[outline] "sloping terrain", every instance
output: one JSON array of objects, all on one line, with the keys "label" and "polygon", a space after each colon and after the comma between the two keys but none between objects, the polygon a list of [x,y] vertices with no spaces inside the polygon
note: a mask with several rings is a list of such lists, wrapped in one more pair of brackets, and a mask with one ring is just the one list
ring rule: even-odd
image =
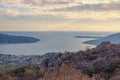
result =
[{"label": "sloping terrain", "polygon": [[[48,55],[46,55],[47,57],[44,56],[44,57],[39,65],[31,65],[18,68],[9,70],[9,69],[4,72],[5,73],[0,75],[0,80],[120,80],[120,44],[112,44],[109,42],[103,42],[95,48],[89,49],[88,49],[85,51],[72,52],[68,52],[62,53],[52,54],[52,56]],[[3,67],[2,71],[4,69]]]},{"label": "sloping terrain", "polygon": [[113,34],[102,38],[88,41],[84,42],[84,43],[88,44],[92,44],[97,45],[101,43],[102,42],[106,41],[110,41],[112,43],[116,44],[120,43],[120,33],[115,33],[117,34]]}]

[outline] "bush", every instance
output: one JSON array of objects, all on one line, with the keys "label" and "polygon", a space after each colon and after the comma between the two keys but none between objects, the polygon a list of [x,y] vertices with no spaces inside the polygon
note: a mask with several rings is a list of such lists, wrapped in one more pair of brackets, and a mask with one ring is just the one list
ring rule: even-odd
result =
[{"label": "bush", "polygon": [[104,71],[110,73],[108,72],[113,72],[116,68],[120,68],[120,62],[115,62],[111,63],[105,66]]},{"label": "bush", "polygon": [[101,71],[94,67],[93,68],[88,70],[87,72],[87,76],[88,74],[90,78],[91,77],[94,76],[92,75],[97,73]]},{"label": "bush", "polygon": [[25,72],[25,68],[24,67],[17,69],[13,71],[7,73],[10,74],[12,76],[20,76],[24,74]]}]

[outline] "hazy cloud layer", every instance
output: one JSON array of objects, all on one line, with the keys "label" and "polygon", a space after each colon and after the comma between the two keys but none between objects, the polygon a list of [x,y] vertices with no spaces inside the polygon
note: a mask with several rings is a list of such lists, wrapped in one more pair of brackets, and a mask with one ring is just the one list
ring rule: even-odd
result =
[{"label": "hazy cloud layer", "polygon": [[119,19],[120,17],[120,0],[0,0],[0,14],[3,15],[7,15],[15,17],[18,16],[37,16],[48,15],[55,16],[63,18],[86,19],[95,19],[99,20],[114,19]]}]

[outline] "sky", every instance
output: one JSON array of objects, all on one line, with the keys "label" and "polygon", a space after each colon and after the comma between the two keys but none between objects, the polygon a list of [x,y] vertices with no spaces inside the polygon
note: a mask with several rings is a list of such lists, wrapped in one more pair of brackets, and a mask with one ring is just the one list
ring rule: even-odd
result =
[{"label": "sky", "polygon": [[120,0],[0,0],[0,31],[120,31]]}]

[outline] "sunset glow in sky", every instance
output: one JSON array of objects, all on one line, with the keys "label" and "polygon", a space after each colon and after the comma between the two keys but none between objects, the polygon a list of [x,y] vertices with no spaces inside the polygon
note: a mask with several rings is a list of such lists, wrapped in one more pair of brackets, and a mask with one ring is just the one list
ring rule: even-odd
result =
[{"label": "sunset glow in sky", "polygon": [[120,0],[0,0],[0,31],[42,31],[120,31]]}]

